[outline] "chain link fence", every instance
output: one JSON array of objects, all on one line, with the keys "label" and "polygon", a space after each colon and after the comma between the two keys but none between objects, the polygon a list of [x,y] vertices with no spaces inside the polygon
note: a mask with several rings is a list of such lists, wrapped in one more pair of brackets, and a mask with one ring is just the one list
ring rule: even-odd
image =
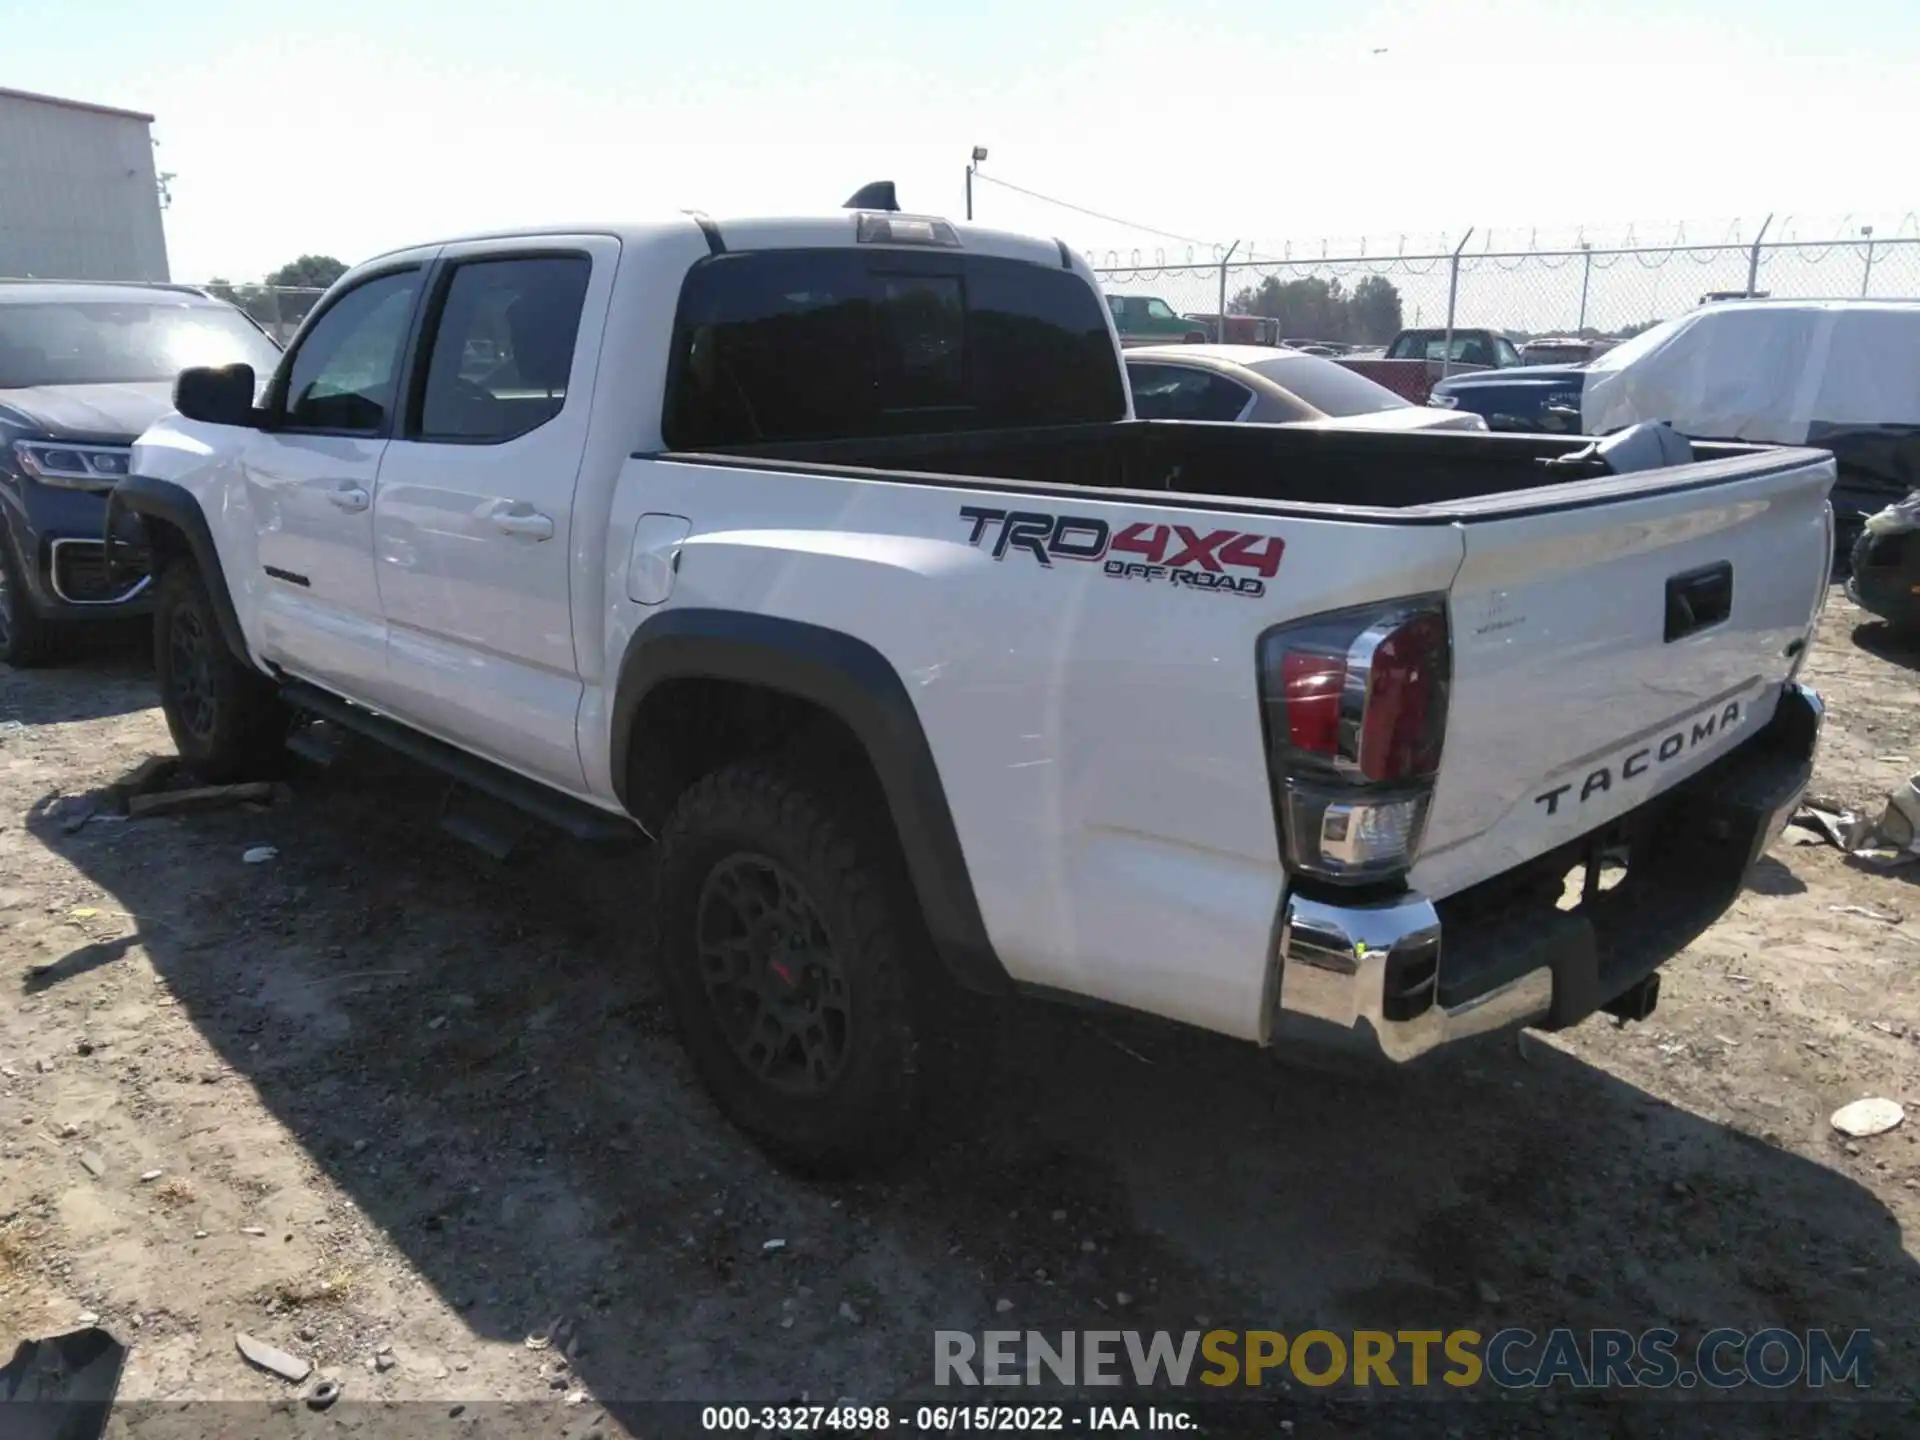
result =
[{"label": "chain link fence", "polygon": [[[1617,336],[1691,309],[1708,296],[1754,292],[1784,298],[1920,298],[1920,236],[1830,241],[1493,251],[1463,247],[1456,253],[1330,256],[1193,263],[1197,256],[1095,250],[1087,254],[1109,295],[1160,299],[1178,316],[1211,320],[1225,303],[1228,315],[1263,315],[1278,319],[1283,338],[1361,345],[1383,345],[1399,328],[1456,326],[1501,329],[1517,336],[1574,335]],[[201,287],[241,307],[284,344],[325,290],[215,280]]]},{"label": "chain link fence", "polygon": [[1709,296],[1752,293],[1782,298],[1920,298],[1920,236],[1875,241],[1871,237],[1836,241],[1622,247],[1585,246],[1559,251],[1476,251],[1464,245],[1458,252],[1241,261],[1230,253],[1211,264],[1166,264],[1159,253],[1096,251],[1088,255],[1109,295],[1160,299],[1178,316],[1195,318],[1212,328],[1224,302],[1226,314],[1276,317],[1284,339],[1381,346],[1400,328],[1453,326],[1500,329],[1520,337],[1583,334],[1593,337],[1622,335],[1693,308]]}]

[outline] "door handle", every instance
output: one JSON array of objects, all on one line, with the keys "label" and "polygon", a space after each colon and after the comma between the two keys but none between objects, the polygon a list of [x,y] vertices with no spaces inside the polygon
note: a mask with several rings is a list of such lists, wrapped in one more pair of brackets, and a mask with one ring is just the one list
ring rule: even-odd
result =
[{"label": "door handle", "polygon": [[501,533],[518,538],[542,541],[551,539],[554,533],[554,525],[551,517],[533,510],[522,502],[515,502],[497,507],[491,517],[495,526]]},{"label": "door handle", "polygon": [[1666,583],[1666,616],[1664,640],[1668,643],[1726,621],[1730,617],[1733,598],[1733,573],[1730,561],[1720,563],[1672,577]]},{"label": "door handle", "polygon": [[328,501],[342,511],[350,513],[364,512],[370,504],[370,496],[364,488],[348,485],[330,490],[327,494]]}]

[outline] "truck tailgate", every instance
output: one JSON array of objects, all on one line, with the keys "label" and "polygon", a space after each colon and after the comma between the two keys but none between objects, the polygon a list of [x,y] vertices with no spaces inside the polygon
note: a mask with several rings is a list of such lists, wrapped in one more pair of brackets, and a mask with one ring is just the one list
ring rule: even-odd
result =
[{"label": "truck tailgate", "polygon": [[1804,643],[1828,581],[1831,550],[1826,498],[1835,476],[1830,456],[1797,449],[1573,486],[1537,510],[1466,520],[1464,561],[1452,587],[1453,682],[1440,772],[1414,885],[1430,897],[1445,897],[1591,832],[1704,767],[1767,722]]}]

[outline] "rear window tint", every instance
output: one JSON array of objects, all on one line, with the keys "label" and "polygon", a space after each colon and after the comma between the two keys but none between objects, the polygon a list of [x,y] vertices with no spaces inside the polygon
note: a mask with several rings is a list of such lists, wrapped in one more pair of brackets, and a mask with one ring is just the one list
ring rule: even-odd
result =
[{"label": "rear window tint", "polygon": [[1223,376],[1192,367],[1128,361],[1127,367],[1136,417],[1147,420],[1236,421],[1254,397],[1252,390]]},{"label": "rear window tint", "polygon": [[1101,296],[1072,271],[1001,258],[879,250],[821,249],[720,255],[698,263],[684,283],[675,330],[663,429],[668,447],[686,450],[764,443],[1114,421],[1125,417],[1126,397]]},{"label": "rear window tint", "polygon": [[1292,392],[1303,401],[1330,416],[1358,415],[1405,407],[1411,403],[1395,393],[1332,360],[1293,353],[1256,361],[1248,368]]}]

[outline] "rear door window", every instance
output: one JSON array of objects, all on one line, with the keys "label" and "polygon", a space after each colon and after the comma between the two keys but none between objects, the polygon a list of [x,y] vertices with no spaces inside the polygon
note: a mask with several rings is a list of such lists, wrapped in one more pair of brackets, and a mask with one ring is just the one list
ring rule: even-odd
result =
[{"label": "rear door window", "polygon": [[670,449],[708,449],[765,443],[1115,421],[1125,414],[1124,390],[1100,295],[1073,271],[1000,258],[888,250],[817,249],[719,255],[697,264],[682,287],[662,430]]},{"label": "rear door window", "polygon": [[416,439],[497,443],[523,435],[546,423],[564,407],[591,266],[586,256],[516,256],[459,262],[445,285],[426,374]]}]

